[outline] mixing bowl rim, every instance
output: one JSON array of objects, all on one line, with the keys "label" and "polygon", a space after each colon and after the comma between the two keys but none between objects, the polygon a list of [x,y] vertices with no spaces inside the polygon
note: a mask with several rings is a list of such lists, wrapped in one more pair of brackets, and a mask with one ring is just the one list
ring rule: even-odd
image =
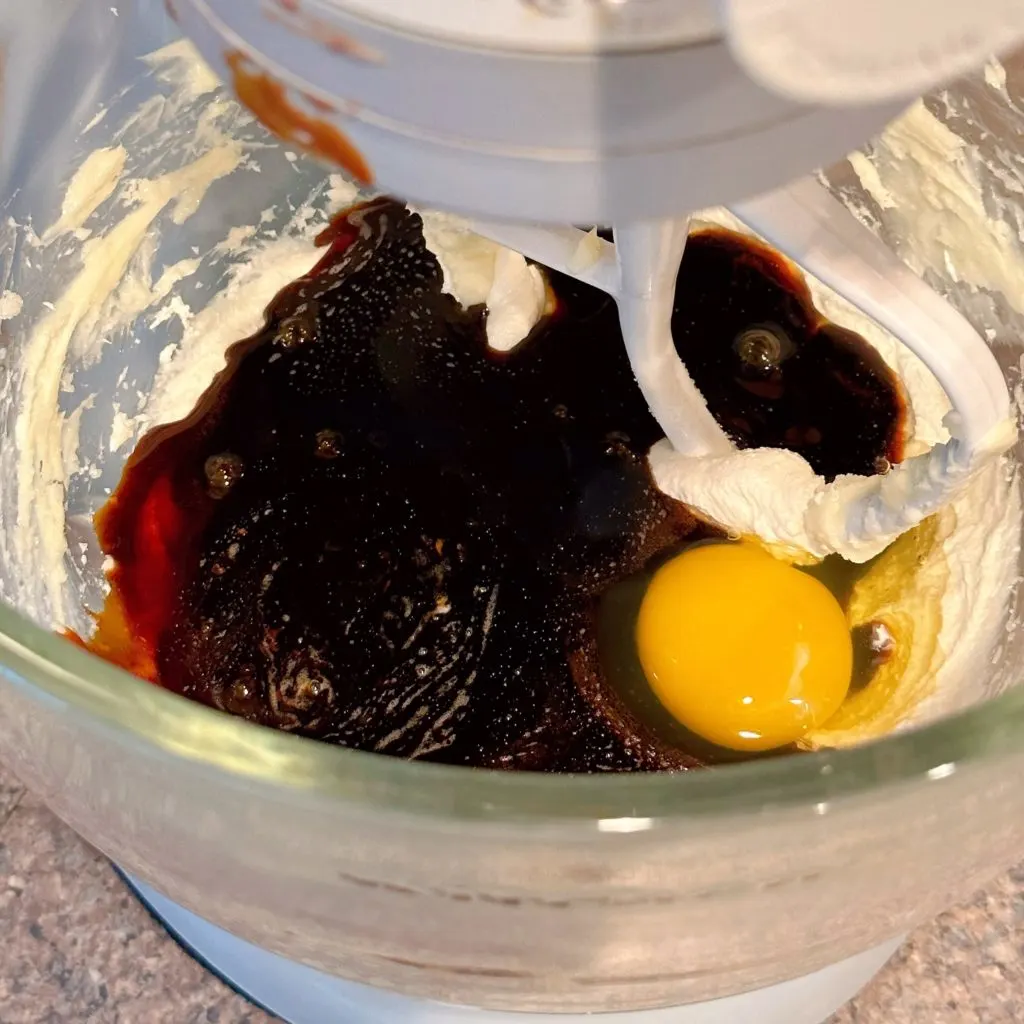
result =
[{"label": "mixing bowl rim", "polygon": [[234,783],[273,786],[333,804],[339,801],[370,811],[411,813],[456,822],[481,819],[535,822],[626,822],[621,830],[632,831],[631,823],[683,822],[784,807],[805,807],[812,813],[829,803],[901,784],[945,778],[970,764],[1024,748],[1024,686],[917,729],[908,729],[862,746],[754,761],[681,774],[560,775],[478,769],[417,762],[345,748],[255,725],[145,682],[34,623],[0,601],[0,678],[34,701],[86,716],[89,728],[106,728],[107,739],[129,746],[141,741]]}]

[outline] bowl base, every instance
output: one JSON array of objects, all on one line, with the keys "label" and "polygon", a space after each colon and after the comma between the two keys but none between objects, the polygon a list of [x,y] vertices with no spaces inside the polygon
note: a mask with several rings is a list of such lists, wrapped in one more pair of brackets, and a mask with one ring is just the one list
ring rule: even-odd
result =
[{"label": "bowl base", "polygon": [[[499,1024],[594,1024],[593,1015],[514,1013],[479,1010],[412,999],[340,979],[275,955],[235,936],[175,904],[148,885],[128,875],[122,876],[138,898],[190,954],[247,999],[290,1024],[319,1024],[326,1020],[344,1020],[348,1024]],[[709,1002],[665,1009],[600,1014],[601,1024],[814,1024],[820,1024],[854,996],[881,968],[904,940],[900,937],[814,973],[770,987]]]}]

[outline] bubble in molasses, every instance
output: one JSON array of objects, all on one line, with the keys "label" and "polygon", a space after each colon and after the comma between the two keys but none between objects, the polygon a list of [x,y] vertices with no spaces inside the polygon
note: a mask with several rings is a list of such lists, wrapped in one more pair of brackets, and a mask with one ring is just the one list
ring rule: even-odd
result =
[{"label": "bubble in molasses", "polygon": [[244,462],[238,455],[228,452],[223,452],[208,457],[203,465],[210,495],[215,498],[223,498],[240,479],[244,473]]},{"label": "bubble in molasses", "polygon": [[327,460],[334,460],[340,455],[343,438],[340,432],[330,429],[323,429],[316,434],[315,443],[315,455],[319,458]]},{"label": "bubble in molasses", "polygon": [[794,352],[793,343],[782,329],[773,324],[755,324],[743,331],[734,339],[733,348],[746,367],[761,372],[769,372],[775,369]]}]

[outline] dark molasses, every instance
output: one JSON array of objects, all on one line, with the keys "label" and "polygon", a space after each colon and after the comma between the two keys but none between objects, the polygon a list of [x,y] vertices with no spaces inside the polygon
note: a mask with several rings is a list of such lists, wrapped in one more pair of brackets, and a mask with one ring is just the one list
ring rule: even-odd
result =
[{"label": "dark molasses", "polygon": [[[274,299],[261,332],[231,348],[227,365],[186,420],[152,430],[140,443],[96,525],[103,549],[114,559],[110,595],[88,647],[161,686],[255,722],[363,750],[474,766],[555,771],[686,770],[705,759],[651,729],[604,677],[595,627],[602,594],[681,547],[716,534],[653,486],[644,456],[661,434],[634,382],[610,298],[567,278],[550,275],[558,309],[514,352],[500,356],[486,349],[484,309],[464,310],[442,290],[441,268],[424,244],[419,215],[381,199],[337,218],[320,264]],[[769,249],[729,232],[709,229],[692,236],[681,271],[674,330],[678,346],[718,418],[739,444],[796,447],[821,473],[872,473],[879,459],[898,461],[903,411],[896,380],[867,344],[818,317],[799,277]]]}]

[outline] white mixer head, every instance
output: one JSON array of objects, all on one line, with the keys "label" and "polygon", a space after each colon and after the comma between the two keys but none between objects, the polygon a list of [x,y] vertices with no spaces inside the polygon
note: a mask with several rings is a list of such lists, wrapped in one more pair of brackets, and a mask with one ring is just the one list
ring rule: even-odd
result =
[{"label": "white mixer head", "polygon": [[[495,217],[562,223],[603,223],[673,215],[763,191],[847,153],[882,126],[901,106],[890,99],[836,110],[787,98],[758,84],[739,66],[730,49],[717,4],[706,0],[306,0],[173,0],[174,14],[214,68],[235,85],[262,118],[277,127],[310,118],[349,139],[379,188],[428,205]],[[292,140],[302,143],[300,126]]]},{"label": "white mixer head", "polygon": [[262,118],[316,149],[325,132],[358,155],[349,165],[389,192],[430,205],[496,217],[552,222],[609,223],[679,214],[761,192],[842,156],[880,129],[906,100],[1024,34],[1024,6],[1004,0],[651,0],[225,0],[168,0],[169,7],[215,69],[236,85]]}]

